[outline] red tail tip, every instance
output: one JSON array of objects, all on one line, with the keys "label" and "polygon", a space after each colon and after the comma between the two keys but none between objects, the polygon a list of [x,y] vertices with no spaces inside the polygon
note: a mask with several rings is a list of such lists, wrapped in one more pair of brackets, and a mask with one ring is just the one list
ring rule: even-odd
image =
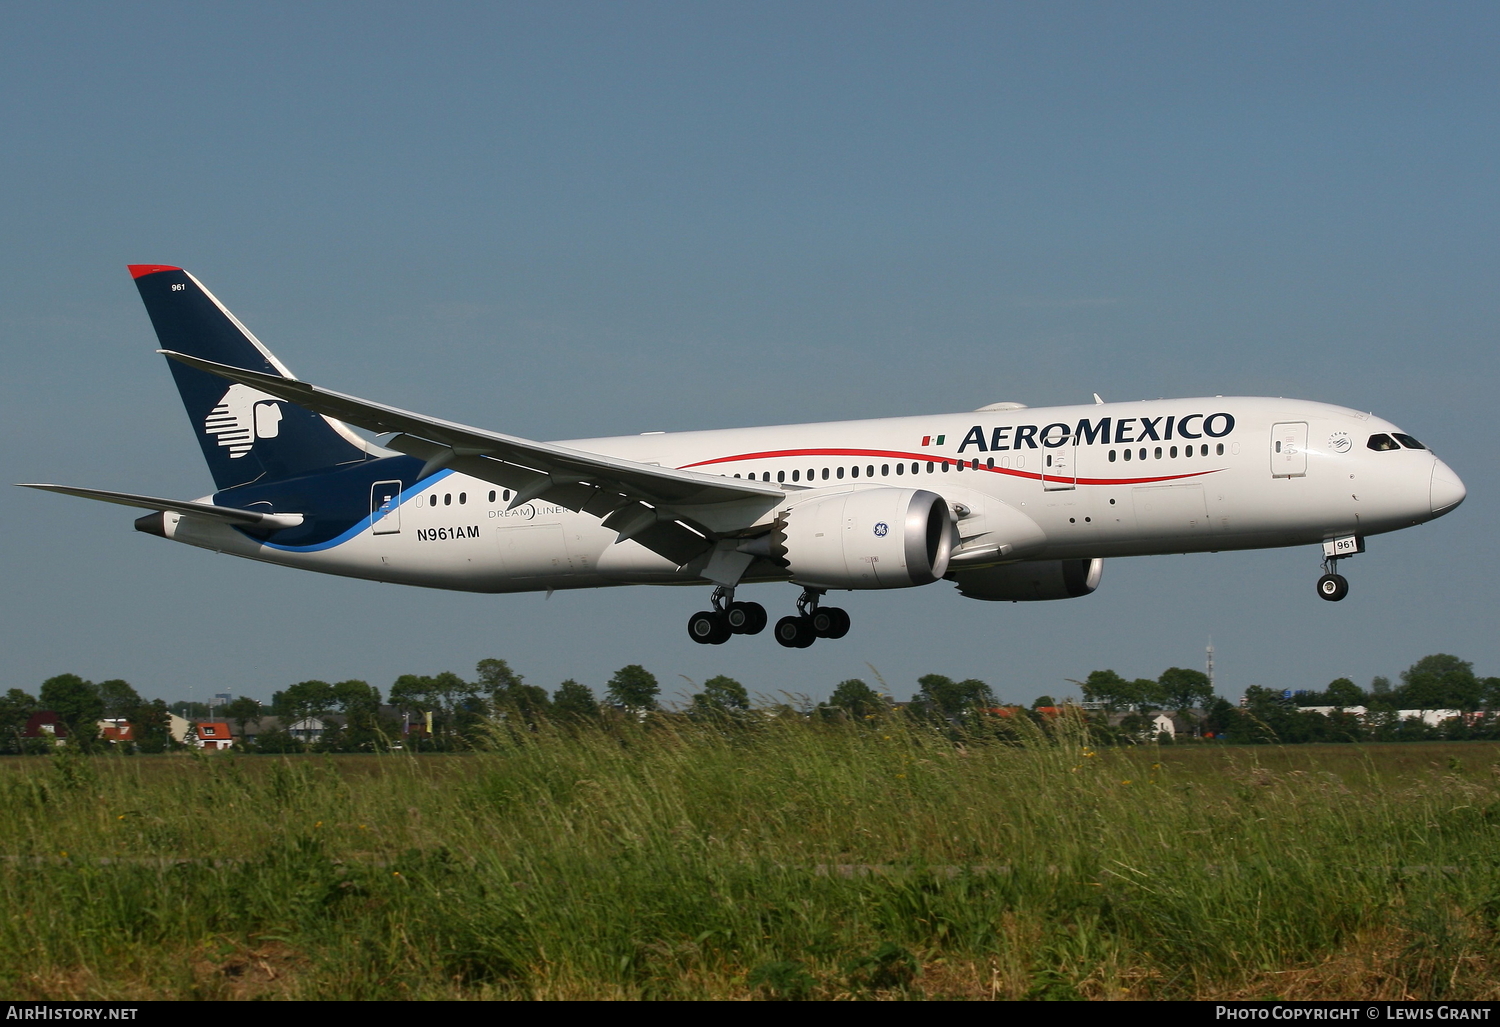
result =
[{"label": "red tail tip", "polygon": [[144,265],[128,265],[127,267],[133,279],[137,279],[144,276],[166,271],[179,271],[181,268],[163,265],[154,265],[146,264]]}]

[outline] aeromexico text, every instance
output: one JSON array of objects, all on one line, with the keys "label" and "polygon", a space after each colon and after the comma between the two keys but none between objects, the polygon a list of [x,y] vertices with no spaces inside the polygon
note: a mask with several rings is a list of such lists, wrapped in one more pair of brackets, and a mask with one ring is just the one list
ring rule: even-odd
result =
[{"label": "aeromexico text", "polygon": [[971,428],[957,449],[960,454],[971,448],[981,452],[1060,447],[1069,444],[1128,444],[1179,439],[1223,438],[1232,432],[1236,423],[1233,414],[1221,412],[1208,414],[1194,413],[1182,416],[1135,417],[1080,419],[1074,427],[1060,421],[1042,426],[1027,424],[995,427],[988,430],[979,424]]}]

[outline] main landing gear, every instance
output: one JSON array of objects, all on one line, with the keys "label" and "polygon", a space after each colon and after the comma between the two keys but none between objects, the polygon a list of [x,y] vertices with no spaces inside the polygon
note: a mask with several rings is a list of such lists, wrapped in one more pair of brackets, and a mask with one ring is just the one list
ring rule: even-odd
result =
[{"label": "main landing gear", "polygon": [[848,614],[842,609],[833,607],[821,608],[818,604],[823,590],[805,589],[797,601],[798,615],[785,617],[778,621],[774,633],[779,645],[790,648],[808,648],[818,638],[840,638],[847,634],[851,623]]},{"label": "main landing gear", "polygon": [[[759,603],[733,601],[733,588],[719,587],[713,593],[711,610],[695,613],[688,621],[688,632],[693,641],[702,644],[722,644],[735,634],[758,635],[766,626],[769,619],[765,610]],[[787,648],[806,648],[819,638],[841,638],[850,630],[849,614],[839,608],[818,606],[822,590],[806,589],[797,600],[798,615],[784,617],[777,622],[774,632],[777,642]]]},{"label": "main landing gear", "polygon": [[734,634],[757,634],[764,629],[768,621],[768,616],[764,608],[759,603],[733,601],[734,589],[720,587],[715,589],[712,598],[712,610],[695,613],[688,621],[688,632],[693,641],[703,644],[722,644]]},{"label": "main landing gear", "polygon": [[1337,557],[1326,557],[1322,565],[1324,573],[1318,580],[1316,587],[1319,597],[1327,601],[1334,602],[1340,601],[1348,595],[1350,586],[1348,580],[1343,576],[1336,573]]}]

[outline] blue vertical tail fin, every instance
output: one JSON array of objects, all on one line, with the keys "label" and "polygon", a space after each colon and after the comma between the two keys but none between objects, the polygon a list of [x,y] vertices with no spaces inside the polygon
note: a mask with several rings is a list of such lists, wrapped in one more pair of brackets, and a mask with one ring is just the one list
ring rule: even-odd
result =
[{"label": "blue vertical tail fin", "polygon": [[[344,424],[306,410],[239,383],[230,384],[217,377],[173,361],[168,362],[218,491],[252,482],[272,482],[367,459],[374,451]],[[180,268],[157,265],[131,265],[130,270],[163,349],[189,354],[219,363],[289,378],[295,377],[196,278]]]}]

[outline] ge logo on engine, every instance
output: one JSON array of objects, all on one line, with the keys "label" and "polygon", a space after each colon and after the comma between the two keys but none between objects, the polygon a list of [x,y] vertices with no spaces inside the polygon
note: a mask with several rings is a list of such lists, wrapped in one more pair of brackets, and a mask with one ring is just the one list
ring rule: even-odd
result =
[{"label": "ge logo on engine", "polygon": [[888,532],[888,525],[884,522],[877,522],[874,526],[873,530],[875,537],[885,537]]}]

